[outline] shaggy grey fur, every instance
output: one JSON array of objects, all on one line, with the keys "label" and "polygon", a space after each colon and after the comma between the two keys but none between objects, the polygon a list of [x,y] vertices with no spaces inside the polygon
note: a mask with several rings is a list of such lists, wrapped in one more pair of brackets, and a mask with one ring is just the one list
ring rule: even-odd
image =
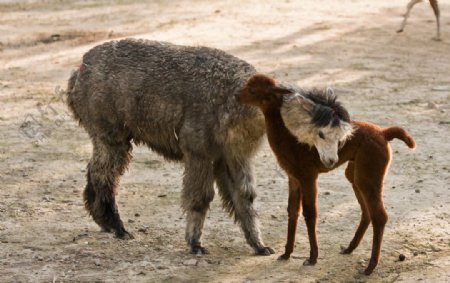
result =
[{"label": "shaggy grey fur", "polygon": [[185,166],[182,196],[182,207],[187,215],[186,239],[193,253],[208,251],[200,243],[206,213],[214,196],[213,184],[215,180],[225,209],[239,222],[249,245],[259,254],[267,255],[274,252],[271,248],[265,246],[261,238],[253,202],[255,196],[253,176],[249,160],[258,148],[265,131],[263,117],[256,109],[236,103],[234,96],[256,71],[251,65],[220,50],[202,47],[187,47],[152,41],[126,39],[106,43],[95,47],[85,54],[80,68],[71,75],[68,88],[68,105],[81,125],[86,129],[93,143],[93,155],[88,165],[87,184],[84,193],[85,206],[95,221],[106,231],[114,231],[117,237],[123,238],[132,237],[125,229],[119,215],[115,199],[119,179],[130,161],[131,141],[137,144],[145,144],[169,160],[182,161]]}]

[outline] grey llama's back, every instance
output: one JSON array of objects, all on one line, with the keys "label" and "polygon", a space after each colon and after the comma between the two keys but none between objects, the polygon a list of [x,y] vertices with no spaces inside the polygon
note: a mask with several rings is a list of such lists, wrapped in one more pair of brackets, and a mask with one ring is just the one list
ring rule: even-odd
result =
[{"label": "grey llama's back", "polygon": [[[181,160],[183,156],[182,146],[197,151],[217,152],[230,127],[239,122],[241,115],[257,115],[254,110],[237,104],[232,96],[238,93],[240,88],[255,71],[251,65],[220,50],[202,47],[186,47],[151,41],[133,40],[123,40],[116,42],[109,42],[96,47],[84,55],[82,68],[78,72],[77,83],[71,91],[70,99],[73,111],[90,133],[102,136],[105,140],[132,137],[136,143],[144,142],[157,152],[170,159]],[[95,121],[92,129],[85,126]],[[195,144],[189,144],[195,138]],[[188,142],[184,136],[190,137]]]},{"label": "grey llama's back", "polygon": [[126,39],[105,43],[92,49],[84,55],[82,65],[70,78],[68,90],[68,103],[75,116],[87,131],[93,143],[93,155],[88,165],[87,184],[84,194],[85,206],[96,222],[106,231],[114,231],[119,238],[132,237],[125,229],[119,215],[115,199],[115,193],[119,179],[130,159],[131,141],[145,144],[168,159],[181,160],[185,163],[182,206],[187,213],[186,239],[193,252],[207,252],[200,242],[204,219],[214,194],[213,183],[217,184],[224,206],[240,223],[249,244],[260,254],[269,254],[274,251],[264,245],[261,239],[255,212],[252,204],[255,196],[252,173],[248,159],[257,148],[264,133],[264,122],[261,115],[255,109],[236,103],[234,96],[256,71],[251,65],[220,50],[203,47],[187,47],[152,41]]}]

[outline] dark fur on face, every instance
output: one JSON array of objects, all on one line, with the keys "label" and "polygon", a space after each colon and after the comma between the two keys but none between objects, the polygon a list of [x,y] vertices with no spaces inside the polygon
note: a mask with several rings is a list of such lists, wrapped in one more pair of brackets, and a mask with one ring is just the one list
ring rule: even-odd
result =
[{"label": "dark fur on face", "polygon": [[314,89],[303,94],[307,98],[314,102],[315,104],[314,108],[311,114],[313,124],[319,127],[323,127],[329,125],[333,127],[338,127],[341,121],[350,122],[350,116],[347,110],[337,100],[337,96],[331,91]]}]

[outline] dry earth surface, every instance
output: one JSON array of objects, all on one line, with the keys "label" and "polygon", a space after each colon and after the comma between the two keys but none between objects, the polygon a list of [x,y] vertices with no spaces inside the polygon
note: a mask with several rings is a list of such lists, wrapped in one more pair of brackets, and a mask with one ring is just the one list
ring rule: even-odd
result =
[{"label": "dry earth surface", "polygon": [[[396,34],[407,0],[273,1],[264,0],[196,1],[62,1],[0,1],[0,282],[64,282],[68,281],[133,282],[171,281],[208,282],[450,282],[450,228],[449,224],[450,182],[449,142],[450,110],[450,3],[441,0],[443,42],[432,41],[435,31],[434,17],[427,2],[416,6],[404,33]],[[72,69],[77,67],[84,52],[104,41],[124,37],[146,38],[190,45],[207,45],[225,50],[253,64],[261,71],[306,87],[332,85],[355,119],[366,120],[385,126],[397,124],[407,129],[416,139],[418,148],[413,152],[400,142],[392,142],[394,158],[385,182],[385,202],[390,218],[386,228],[380,265],[369,278],[357,272],[365,266],[370,255],[372,234],[369,230],[359,248],[351,255],[339,255],[340,247],[351,240],[360,218],[359,205],[340,169],[320,177],[318,235],[320,246],[319,263],[313,267],[301,265],[309,252],[305,225],[301,218],[293,258],[287,262],[277,262],[275,258],[283,252],[287,227],[287,182],[266,143],[254,160],[258,197],[256,201],[265,242],[276,250],[276,255],[260,258],[248,247],[240,230],[221,208],[220,198],[214,199],[204,230],[204,242],[212,253],[205,256],[190,255],[184,241],[185,220],[180,207],[182,168],[179,164],[168,163],[145,147],[134,148],[134,160],[122,180],[118,203],[122,217],[135,240],[123,241],[101,232],[84,210],[81,194],[85,183],[85,168],[92,151],[87,134],[70,117],[61,94]],[[405,261],[398,260],[400,254],[407,256]]]}]

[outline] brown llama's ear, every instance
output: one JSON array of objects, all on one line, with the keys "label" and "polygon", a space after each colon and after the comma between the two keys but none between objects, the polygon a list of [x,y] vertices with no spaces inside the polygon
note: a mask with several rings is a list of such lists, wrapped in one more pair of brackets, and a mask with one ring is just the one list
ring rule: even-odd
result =
[{"label": "brown llama's ear", "polygon": [[261,84],[274,85],[275,83],[275,81],[270,77],[266,75],[257,73],[258,74],[253,75],[248,81],[247,84],[254,84],[252,85]]},{"label": "brown llama's ear", "polygon": [[333,88],[329,87],[327,87],[326,92],[327,95],[330,96],[334,97],[335,95]]},{"label": "brown llama's ear", "polygon": [[302,95],[298,94],[297,93],[294,97],[297,101],[306,111],[311,112],[314,110],[315,104],[313,101],[307,98]]},{"label": "brown llama's ear", "polygon": [[289,94],[293,94],[294,92],[294,91],[289,89],[277,86],[274,86],[270,88],[271,92],[272,92],[279,95]]}]

